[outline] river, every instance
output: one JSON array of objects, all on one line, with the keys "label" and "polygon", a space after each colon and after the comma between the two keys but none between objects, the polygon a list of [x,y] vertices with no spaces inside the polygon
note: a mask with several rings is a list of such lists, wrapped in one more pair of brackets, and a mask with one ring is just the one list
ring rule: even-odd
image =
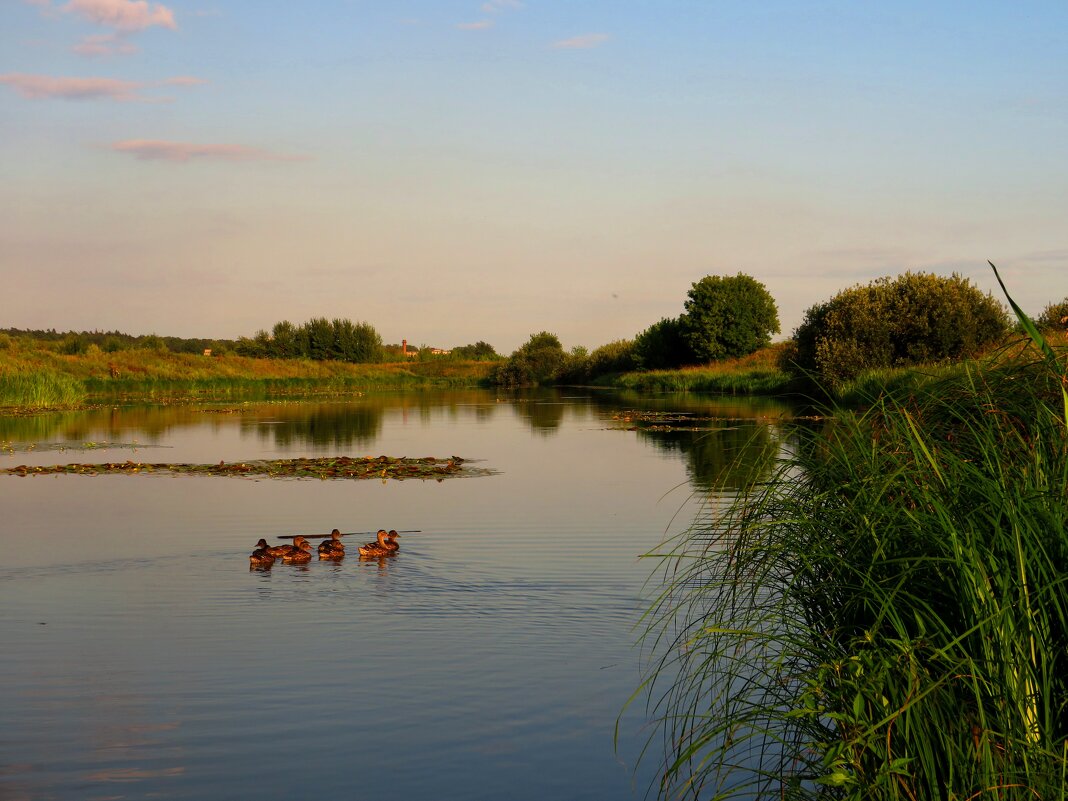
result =
[{"label": "river", "polygon": [[[774,403],[568,390],[504,395],[472,390],[303,401],[113,406],[87,411],[0,419],[0,466],[126,461],[194,463],[318,456],[460,456],[493,474],[440,481],[259,479],[180,475],[0,476],[0,628],[4,698],[0,708],[0,799],[458,799],[640,799],[656,781],[660,747],[639,703],[616,720],[641,681],[640,617],[656,590],[655,559],[640,558],[686,528],[713,493],[772,452],[785,408]],[[335,526],[346,532],[401,530],[399,555],[361,562],[351,549],[371,536],[349,536],[346,560],[250,571],[247,557],[257,539],[329,532]],[[654,744],[643,760],[637,759],[652,734]]]}]

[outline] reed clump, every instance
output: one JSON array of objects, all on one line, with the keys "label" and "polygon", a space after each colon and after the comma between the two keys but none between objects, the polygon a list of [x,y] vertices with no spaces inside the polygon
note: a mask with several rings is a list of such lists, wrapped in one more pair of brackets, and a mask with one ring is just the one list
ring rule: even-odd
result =
[{"label": "reed clump", "polygon": [[968,365],[886,397],[870,398],[867,412],[834,412],[818,427],[799,430],[772,478],[743,490],[724,508],[712,510],[661,556],[668,574],[667,588],[650,613],[646,643],[656,656],[644,690],[662,725],[665,753],[661,796],[694,798],[977,799],[1061,799],[1068,793],[1068,454],[1066,360],[1045,346],[1043,355]]}]

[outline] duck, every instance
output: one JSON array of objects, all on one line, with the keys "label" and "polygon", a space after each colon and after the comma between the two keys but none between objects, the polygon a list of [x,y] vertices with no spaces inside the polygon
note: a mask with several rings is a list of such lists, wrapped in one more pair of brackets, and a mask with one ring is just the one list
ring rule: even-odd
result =
[{"label": "duck", "polygon": [[301,542],[295,546],[293,550],[283,555],[281,560],[286,564],[305,564],[311,560],[311,544],[301,536]]},{"label": "duck", "polygon": [[336,528],[331,531],[330,538],[320,543],[318,547],[318,554],[320,559],[339,559],[344,557],[345,553],[345,546],[341,539],[341,532]]},{"label": "duck", "polygon": [[390,530],[384,543],[385,547],[392,553],[399,551],[399,545],[396,541],[399,537],[399,533],[395,530]]},{"label": "duck", "polygon": [[250,566],[270,567],[275,562],[275,556],[271,554],[270,549],[265,539],[261,538],[256,544],[255,549],[250,556]]},{"label": "duck", "polygon": [[377,541],[366,543],[358,548],[359,552],[361,556],[378,556],[393,553],[386,543],[389,535],[386,530],[380,529],[377,533]]},{"label": "duck", "polygon": [[299,550],[302,543],[307,543],[307,540],[301,535],[296,535],[293,539],[292,543],[286,543],[275,546],[270,546],[268,549],[271,555],[277,558],[281,558],[290,555]]}]

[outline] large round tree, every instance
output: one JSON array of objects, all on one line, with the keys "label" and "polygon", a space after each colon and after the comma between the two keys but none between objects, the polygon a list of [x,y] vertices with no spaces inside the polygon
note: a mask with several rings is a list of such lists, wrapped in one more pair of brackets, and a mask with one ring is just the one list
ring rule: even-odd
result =
[{"label": "large round tree", "polygon": [[685,304],[685,312],[680,319],[685,337],[696,356],[702,360],[712,360],[746,355],[770,344],[771,335],[780,331],[777,308],[774,300],[763,284],[750,276],[740,273],[735,276],[708,276],[693,284]]}]

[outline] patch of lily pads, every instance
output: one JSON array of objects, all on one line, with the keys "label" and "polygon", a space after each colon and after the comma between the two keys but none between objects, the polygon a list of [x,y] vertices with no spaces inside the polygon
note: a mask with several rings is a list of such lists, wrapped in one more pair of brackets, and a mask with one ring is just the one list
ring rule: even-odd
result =
[{"label": "patch of lily pads", "polygon": [[333,457],[231,462],[221,461],[217,464],[151,463],[133,461],[98,463],[72,463],[64,465],[38,466],[21,465],[0,470],[0,475],[30,476],[58,474],[92,475],[111,474],[156,474],[220,476],[249,478],[348,479],[441,480],[448,478],[493,475],[492,470],[470,466],[461,457],[435,458],[383,457]]},{"label": "patch of lily pads", "polygon": [[134,442],[127,443],[102,441],[67,442],[27,443],[17,443],[0,441],[0,452],[11,454],[19,452],[86,451],[108,449],[126,449],[135,451],[150,448],[162,448],[167,446]]}]

